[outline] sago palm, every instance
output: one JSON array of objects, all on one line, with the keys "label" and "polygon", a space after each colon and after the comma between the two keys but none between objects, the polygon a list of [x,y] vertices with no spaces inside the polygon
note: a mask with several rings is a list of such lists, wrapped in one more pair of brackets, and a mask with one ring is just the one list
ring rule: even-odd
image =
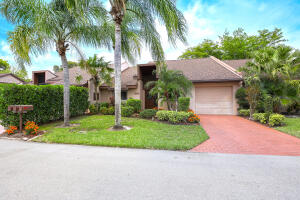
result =
[{"label": "sago palm", "polygon": [[[62,66],[64,71],[64,125],[68,127],[69,123],[70,111],[69,107],[70,101],[70,88],[68,63],[66,53],[71,47],[80,52],[76,44],[91,45],[95,47],[107,46],[106,38],[104,38],[107,34],[102,27],[106,19],[106,12],[98,1],[94,0],[90,0],[86,2],[80,11],[72,10],[73,11],[68,10],[64,1],[65,0],[53,0],[47,3],[42,0],[3,0],[0,5],[1,12],[6,18],[9,21],[16,25],[14,31],[8,33],[8,39],[10,46],[18,61],[24,62],[30,64],[31,60],[31,56],[43,55],[48,51],[55,48],[61,59]],[[97,21],[97,26],[95,25],[95,21]]]}]

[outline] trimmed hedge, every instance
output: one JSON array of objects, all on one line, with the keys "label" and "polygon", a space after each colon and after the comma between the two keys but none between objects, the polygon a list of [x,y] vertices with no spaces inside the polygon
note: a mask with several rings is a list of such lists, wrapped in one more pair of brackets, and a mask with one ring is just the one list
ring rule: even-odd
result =
[{"label": "trimmed hedge", "polygon": [[[9,105],[33,105],[33,111],[23,114],[23,119],[24,123],[27,121],[33,121],[39,124],[43,124],[52,121],[63,119],[64,114],[63,105],[63,86],[59,85],[44,85],[40,86],[32,85],[1,84],[0,85],[0,118],[2,121],[2,125],[6,126],[11,125],[19,125],[19,115],[14,113],[7,110]],[[72,86],[70,88],[70,113],[71,117],[83,115],[87,109],[89,105],[88,98],[88,92],[87,88]]]},{"label": "trimmed hedge", "polygon": [[141,110],[141,100],[137,99],[128,99],[126,103],[127,106],[130,106],[134,108],[134,113],[139,113]]},{"label": "trimmed hedge", "polygon": [[179,111],[183,111],[187,112],[189,110],[190,102],[190,98],[188,97],[179,97],[178,102],[178,109]]},{"label": "trimmed hedge", "polygon": [[142,118],[151,118],[155,116],[158,111],[154,109],[146,109],[142,111],[139,116]]}]

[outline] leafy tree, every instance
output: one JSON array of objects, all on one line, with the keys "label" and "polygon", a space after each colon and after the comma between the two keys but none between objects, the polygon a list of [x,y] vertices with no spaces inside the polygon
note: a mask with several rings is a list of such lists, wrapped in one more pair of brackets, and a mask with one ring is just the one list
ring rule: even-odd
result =
[{"label": "leafy tree", "polygon": [[[78,64],[80,63],[72,61],[68,61],[68,67],[69,69],[80,65]],[[62,66],[54,65],[53,67],[53,71],[56,72],[58,72],[63,71],[63,67]]]},{"label": "leafy tree", "polygon": [[8,68],[9,70],[9,63],[7,61],[0,59],[0,72],[3,71],[7,70]]},{"label": "leafy tree", "polygon": [[[76,10],[69,11],[66,6],[63,0],[53,0],[49,3],[46,3],[40,0],[21,0],[17,1],[13,0],[3,0],[0,5],[1,12],[6,18],[9,21],[16,25],[14,31],[8,33],[9,38],[8,39],[13,52],[17,57],[17,61],[24,62],[30,64],[30,55],[42,55],[54,46],[61,59],[62,65],[64,72],[64,125],[69,127],[69,121],[70,113],[69,109],[70,105],[70,89],[68,63],[66,53],[71,46],[78,50],[76,43],[91,45],[97,47],[103,45],[102,34],[103,30],[101,26],[100,19],[105,19],[106,12],[98,1],[94,0],[89,0],[84,3],[84,9],[76,11]],[[97,19],[98,24],[94,25]]]},{"label": "leafy tree", "polygon": [[[90,57],[87,61],[83,60],[80,62],[80,66],[84,69],[90,74],[92,82],[93,82],[94,86],[94,91],[96,95],[98,92],[98,87],[103,84],[105,83],[107,84],[111,84],[112,76],[111,76],[114,70],[113,69],[109,67],[110,62],[106,62],[103,57],[97,58],[96,54],[92,57]],[[96,102],[98,101],[97,99]]]},{"label": "leafy tree", "polygon": [[195,47],[188,48],[179,58],[184,59],[197,58],[201,58],[210,56],[214,56],[220,59],[226,60],[231,59],[244,59],[251,58],[252,52],[266,47],[275,47],[281,44],[286,41],[283,36],[281,29],[276,28],[272,31],[266,29],[262,30],[259,30],[257,35],[248,35],[241,27],[231,33],[227,31],[221,36],[219,36],[219,42],[214,42],[210,40],[206,39],[201,43]]},{"label": "leafy tree", "polygon": [[166,66],[165,66],[161,68],[160,68],[158,76],[160,76],[159,77],[157,81],[151,81],[146,84],[146,88],[151,88],[149,92],[151,94],[150,95],[158,97],[162,102],[166,102],[168,107],[168,110],[176,110],[177,112],[178,106],[178,98],[181,96],[185,96],[189,93],[192,86],[192,82],[187,79],[183,74],[182,71],[176,70],[168,70]]},{"label": "leafy tree", "polygon": [[207,57],[212,56],[219,58],[221,57],[222,53],[218,44],[219,43],[214,42],[211,40],[205,39],[204,41],[197,46],[195,47],[188,48],[179,58],[180,59],[188,59],[203,58]]}]

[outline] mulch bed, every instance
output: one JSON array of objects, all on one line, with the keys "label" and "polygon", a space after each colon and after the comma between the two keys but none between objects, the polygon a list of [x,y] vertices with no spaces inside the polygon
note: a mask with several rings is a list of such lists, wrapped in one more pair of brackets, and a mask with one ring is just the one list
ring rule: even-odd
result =
[{"label": "mulch bed", "polygon": [[4,131],[1,135],[0,133],[0,138],[3,138],[14,139],[27,141],[33,138],[41,135],[45,133],[45,131],[39,131],[38,134],[34,135],[27,135],[23,132],[24,133],[17,132],[19,133],[12,134],[10,135],[5,132]]}]

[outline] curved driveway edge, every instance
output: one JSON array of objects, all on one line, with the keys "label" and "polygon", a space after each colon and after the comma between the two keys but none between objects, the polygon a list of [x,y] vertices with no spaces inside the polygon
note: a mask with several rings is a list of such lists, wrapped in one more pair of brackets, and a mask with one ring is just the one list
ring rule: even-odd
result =
[{"label": "curved driveway edge", "polygon": [[230,116],[208,115],[200,115],[201,124],[211,139],[209,139],[191,150],[193,152],[205,152],[222,153],[245,154],[277,155],[281,155],[300,156],[300,139],[251,121],[238,116]]}]

